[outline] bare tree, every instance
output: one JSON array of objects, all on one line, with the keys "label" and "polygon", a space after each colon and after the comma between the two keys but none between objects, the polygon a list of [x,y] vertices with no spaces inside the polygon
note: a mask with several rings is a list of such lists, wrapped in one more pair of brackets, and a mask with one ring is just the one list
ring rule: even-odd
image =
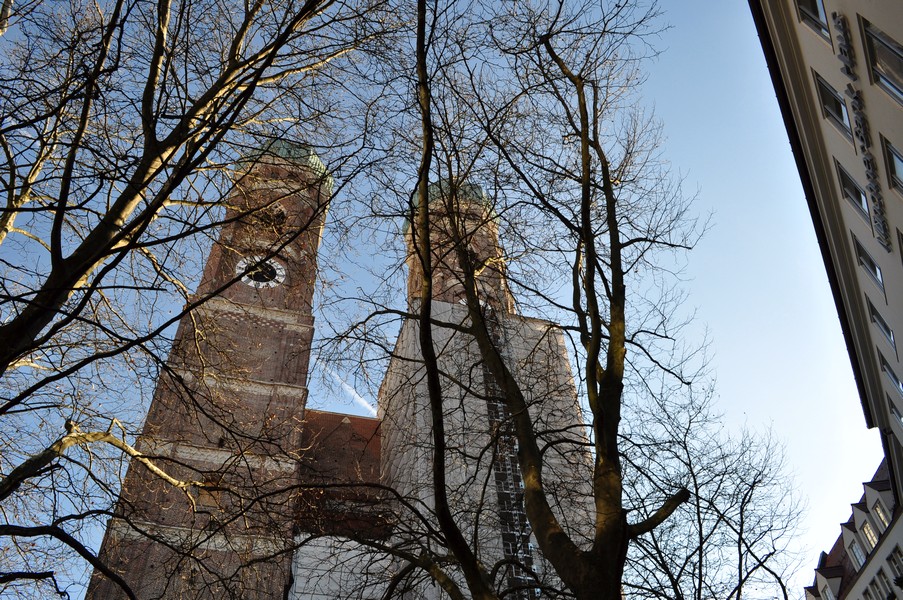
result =
[{"label": "bare tree", "polygon": [[758,435],[745,430],[735,435],[725,433],[722,421],[712,411],[711,400],[706,393],[656,403],[645,419],[630,419],[623,438],[628,460],[625,470],[629,503],[643,509],[648,497],[659,496],[676,485],[685,485],[691,493],[689,501],[678,509],[672,519],[635,543],[628,557],[625,587],[636,598],[756,598],[791,597],[784,581],[798,566],[798,558],[789,548],[800,520],[802,507],[784,468],[782,447],[766,433]]},{"label": "bare tree", "polygon": [[[704,352],[680,338],[690,315],[678,284],[683,257],[706,227],[695,218],[681,186],[658,156],[659,128],[638,103],[639,66],[658,30],[656,3],[522,3],[501,5],[425,2],[416,2],[417,28],[406,84],[416,88],[416,107],[399,130],[398,141],[421,154],[416,170],[392,163],[393,173],[379,172],[383,199],[377,214],[406,214],[409,304],[406,310],[370,294],[359,302],[370,314],[343,332],[342,343],[372,343],[370,357],[390,351],[389,374],[380,393],[406,385],[417,390],[402,405],[422,397],[422,411],[383,416],[384,434],[395,436],[419,418],[428,438],[411,433],[410,444],[420,448],[417,464],[430,464],[418,487],[407,482],[393,488],[401,499],[398,516],[417,551],[379,545],[402,564],[391,590],[421,578],[430,579],[452,598],[550,597],[619,598],[626,589],[664,595],[684,594],[685,576],[699,584],[699,598],[716,588],[735,598],[766,579],[774,589],[783,589],[781,551],[797,511],[776,495],[784,481],[768,447],[747,437],[710,448],[696,444],[711,433],[711,422],[691,415],[704,404],[673,413],[674,429],[666,430],[662,407],[679,407],[708,383]],[[556,366],[530,376],[511,354],[511,334],[522,317],[538,318],[570,341],[577,388],[583,406],[552,426],[544,412],[555,406],[545,380],[556,379]],[[490,530],[478,517],[495,511],[490,492],[505,447],[513,448],[530,535],[541,556],[535,563],[521,555],[493,553]],[[654,548],[676,541],[689,530],[695,543],[682,554],[688,565],[702,555],[693,573],[674,574],[675,565],[655,556]],[[477,410],[468,397],[502,405],[495,422],[491,406],[483,423],[463,423]],[[477,242],[479,229],[497,228],[504,247],[489,252]],[[397,346],[376,332],[381,325],[394,332],[401,322]],[[652,585],[639,576],[644,568],[663,578]],[[698,519],[714,520],[717,545],[708,524],[696,531]],[[483,182],[490,193],[481,199],[472,184]],[[665,464],[657,452],[666,446],[673,457]],[[517,565],[518,577],[507,577],[509,564]],[[471,432],[465,450],[460,432]]]},{"label": "bare tree", "polygon": [[[225,206],[235,176],[248,156],[280,139],[329,142],[335,173],[349,176],[365,158],[359,133],[372,116],[359,96],[349,93],[340,72],[356,72],[395,21],[380,3],[324,0],[260,2],[130,1],[92,2],[3,3],[0,78],[0,187],[3,197],[0,218],[0,370],[3,391],[0,412],[3,523],[0,527],[0,585],[5,592],[48,597],[84,582],[85,561],[104,571],[95,554],[99,528],[110,513],[127,458],[136,457],[170,484],[194,497],[198,492],[196,477],[173,477],[169,467],[141,457],[134,443],[157,373],[163,370],[176,323],[219,291],[193,296],[202,261],[222,223],[256,217],[268,207]],[[271,252],[303,233],[304,224],[284,233]]]},{"label": "bare tree", "polygon": [[[217,528],[219,495],[243,504],[278,505],[288,493],[302,507],[294,543],[269,557],[321,561],[327,549],[335,564],[320,587],[348,597],[443,595],[453,598],[619,598],[625,585],[653,588],[633,576],[640,560],[680,579],[650,548],[664,544],[675,520],[706,514],[737,535],[735,596],[772,562],[756,539],[761,530],[748,522],[750,496],[733,503],[691,484],[736,459],[738,473],[756,473],[755,454],[739,448],[718,461],[639,425],[649,411],[674,403],[706,379],[701,353],[679,339],[685,319],[677,278],[684,256],[702,232],[679,185],[657,157],[658,129],[636,104],[641,64],[658,29],[656,3],[341,2],[199,3],[12,4],[0,90],[6,207],[0,218],[0,257],[4,264],[0,364],[6,400],[0,405],[4,512],[1,585],[23,594],[64,593],[70,577],[56,565],[86,560],[111,578],[91,546],[98,524],[109,516],[127,456],[137,457],[195,508],[199,521]],[[399,259],[375,290],[365,287],[350,263],[336,258],[330,266],[335,276],[320,308],[323,360],[363,382],[384,380],[381,403],[384,462],[404,454],[406,462],[382,467],[385,478],[376,482],[372,462],[354,456],[340,475],[318,463],[316,434],[301,448],[280,447],[285,459],[315,466],[307,479],[277,489],[244,490],[207,479],[216,475],[140,456],[133,442],[154,377],[163,369],[174,324],[224,289],[190,294],[214,231],[233,222],[264,217],[267,206],[226,206],[234,168],[248,152],[282,138],[323,141],[333,173],[350,198],[334,223],[338,245],[357,235],[380,239]],[[197,389],[167,372],[202,418]],[[396,294],[403,261],[409,266],[407,303]],[[665,472],[652,460],[663,443],[673,454]],[[349,437],[341,448],[364,451],[370,441]],[[205,593],[224,589],[223,578],[202,581]],[[215,337],[215,322],[194,339],[199,344]],[[279,240],[286,244],[305,232],[302,225]],[[297,595],[320,583],[295,581]],[[214,416],[225,424],[230,412],[224,404]],[[360,309],[350,320],[340,314],[352,305]],[[178,556],[192,561],[190,544]],[[487,195],[468,182],[485,183]]]}]

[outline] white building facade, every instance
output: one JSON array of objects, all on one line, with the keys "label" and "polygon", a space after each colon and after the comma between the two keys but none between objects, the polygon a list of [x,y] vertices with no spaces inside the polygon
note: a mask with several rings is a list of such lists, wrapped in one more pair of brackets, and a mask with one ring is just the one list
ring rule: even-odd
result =
[{"label": "white building facade", "polygon": [[807,598],[881,600],[903,594],[903,589],[892,582],[901,574],[898,562],[887,562],[903,542],[903,529],[897,528],[896,508],[903,486],[903,367],[898,346],[903,324],[903,72],[903,5],[897,0],[749,0],[752,9],[804,187],[854,369],[867,426],[879,428],[887,460],[883,483],[866,484],[863,502],[853,505],[853,513],[834,549],[822,557],[813,587],[807,588]]}]

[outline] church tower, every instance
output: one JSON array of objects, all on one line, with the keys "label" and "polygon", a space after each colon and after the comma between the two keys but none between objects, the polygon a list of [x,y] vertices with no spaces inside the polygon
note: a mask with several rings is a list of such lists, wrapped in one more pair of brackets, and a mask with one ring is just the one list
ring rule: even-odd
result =
[{"label": "church tower", "polygon": [[[227,202],[224,224],[209,254],[200,286],[192,299],[207,299],[180,322],[170,357],[161,375],[137,448],[171,477],[190,484],[181,489],[134,460],[128,470],[114,518],[109,523],[100,556],[142,599],[285,598],[291,585],[291,550],[298,498],[296,493],[313,325],[311,310],[318,248],[333,182],[319,158],[304,146],[278,141],[245,160]],[[98,600],[125,597],[118,586],[95,571],[87,597]]]},{"label": "church tower", "polygon": [[[577,464],[585,470],[591,462],[562,329],[549,322],[518,315],[508,283],[498,221],[488,198],[479,186],[460,182],[444,182],[430,186],[430,232],[433,269],[431,311],[434,343],[442,385],[445,433],[447,491],[450,507],[459,528],[474,540],[474,550],[489,572],[498,572],[496,584],[510,599],[531,600],[539,597],[538,584],[558,585],[534,546],[524,508],[523,484],[517,457],[517,444],[507,405],[492,374],[484,364],[475,339],[466,331],[469,323],[460,259],[462,247],[475,271],[476,286],[483,313],[496,347],[525,394],[541,445],[556,449],[547,455],[546,482],[561,524],[573,535],[583,527],[591,531],[591,494],[586,482],[566,481]],[[434,507],[432,468],[432,419],[419,335],[421,263],[416,253],[415,230],[407,229],[408,303],[412,317],[404,320],[378,399],[381,419],[383,480],[412,505]],[[445,597],[434,584],[419,583],[411,597],[430,599]]]}]

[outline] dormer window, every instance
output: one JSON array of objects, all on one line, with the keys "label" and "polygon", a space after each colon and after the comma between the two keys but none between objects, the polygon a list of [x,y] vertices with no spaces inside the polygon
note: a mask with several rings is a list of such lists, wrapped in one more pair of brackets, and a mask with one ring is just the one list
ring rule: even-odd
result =
[{"label": "dormer window", "polygon": [[868,551],[870,552],[874,549],[878,542],[878,537],[870,523],[866,520],[859,529],[865,539],[868,547]]},{"label": "dormer window", "polygon": [[857,541],[853,540],[849,546],[850,555],[853,560],[856,570],[860,570],[865,563],[866,559],[865,555],[861,547]]},{"label": "dormer window", "polygon": [[883,507],[880,501],[876,501],[871,511],[880,525],[880,529],[883,531],[888,527],[889,521],[888,516]]}]

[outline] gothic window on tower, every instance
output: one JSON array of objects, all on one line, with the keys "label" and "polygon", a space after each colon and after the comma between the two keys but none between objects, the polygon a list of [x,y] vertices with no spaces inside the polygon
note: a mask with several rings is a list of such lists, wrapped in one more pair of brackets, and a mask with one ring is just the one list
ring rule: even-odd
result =
[{"label": "gothic window on tower", "polygon": [[899,102],[903,104],[903,46],[876,27],[870,23],[864,22],[866,46],[872,82],[880,86]]},{"label": "gothic window on tower", "polygon": [[239,261],[236,267],[236,275],[240,276],[242,282],[256,288],[265,288],[274,287],[284,282],[286,274],[285,269],[277,260],[260,256],[251,256],[243,258]]},{"label": "gothic window on tower", "polygon": [[269,229],[280,231],[284,225],[287,219],[286,211],[278,204],[274,204],[258,211],[256,215],[257,220],[260,224]]},{"label": "gothic window on tower", "polygon": [[841,94],[836,91],[823,79],[819,76],[815,75],[820,100],[823,110],[823,116],[829,120],[840,129],[845,136],[852,139],[852,130],[851,123],[846,104]]},{"label": "gothic window on tower", "polygon": [[799,9],[800,19],[823,36],[827,38],[829,35],[828,25],[826,12],[824,7],[823,0],[798,0],[797,4]]}]

